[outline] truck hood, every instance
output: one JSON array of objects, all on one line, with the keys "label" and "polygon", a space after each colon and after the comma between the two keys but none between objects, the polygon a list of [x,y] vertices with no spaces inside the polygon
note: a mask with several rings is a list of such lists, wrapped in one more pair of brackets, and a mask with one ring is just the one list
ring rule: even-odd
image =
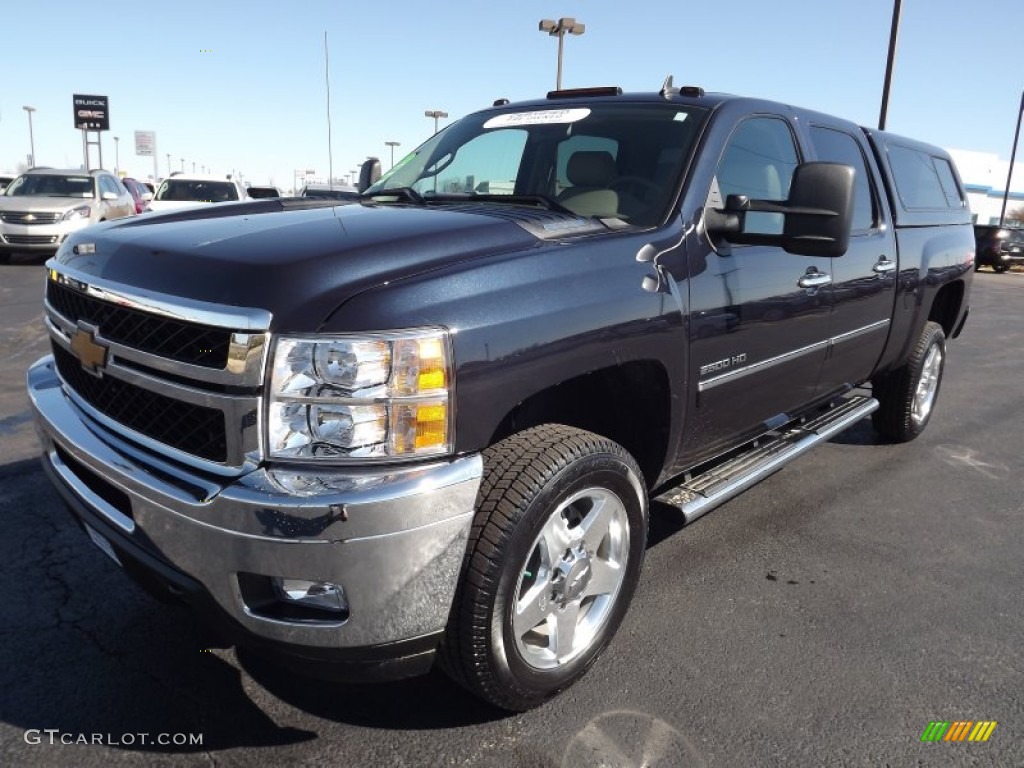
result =
[{"label": "truck hood", "polygon": [[[471,206],[461,210],[361,204],[338,205],[336,201],[269,200],[246,203],[226,203],[166,214],[148,214],[93,226],[70,237],[55,258],[84,277],[92,276],[144,292],[233,306],[264,309],[272,312],[275,331],[315,331],[344,300],[373,286],[476,257],[510,252],[538,245],[547,233],[577,232],[601,225],[563,214],[508,206]],[[93,243],[95,252],[76,253],[80,243]]]}]

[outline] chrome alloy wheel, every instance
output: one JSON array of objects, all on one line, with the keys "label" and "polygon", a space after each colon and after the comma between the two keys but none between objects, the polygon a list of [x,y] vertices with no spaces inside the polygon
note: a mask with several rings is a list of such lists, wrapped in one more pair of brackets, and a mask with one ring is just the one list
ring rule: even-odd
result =
[{"label": "chrome alloy wheel", "polygon": [[619,496],[604,488],[591,487],[576,492],[560,504],[548,518],[534,542],[520,571],[512,609],[512,626],[517,650],[527,664],[538,669],[551,669],[566,663],[589,648],[611,612],[624,580],[629,552],[629,523],[626,510]]},{"label": "chrome alloy wheel", "polygon": [[920,376],[913,398],[911,416],[916,423],[921,424],[927,420],[932,409],[940,383],[943,361],[943,351],[939,344],[935,344],[929,349],[922,366]]}]

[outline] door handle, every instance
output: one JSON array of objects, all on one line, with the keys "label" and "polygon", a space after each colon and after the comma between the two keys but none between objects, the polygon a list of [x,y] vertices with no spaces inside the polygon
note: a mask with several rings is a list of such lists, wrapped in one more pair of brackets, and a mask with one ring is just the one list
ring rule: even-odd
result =
[{"label": "door handle", "polygon": [[896,262],[888,259],[886,256],[882,256],[879,260],[873,267],[873,271],[880,276],[883,276],[895,270],[897,266]]},{"label": "door handle", "polygon": [[809,289],[812,288],[818,288],[829,284],[833,281],[830,274],[814,271],[809,271],[798,280],[797,285],[801,288]]}]

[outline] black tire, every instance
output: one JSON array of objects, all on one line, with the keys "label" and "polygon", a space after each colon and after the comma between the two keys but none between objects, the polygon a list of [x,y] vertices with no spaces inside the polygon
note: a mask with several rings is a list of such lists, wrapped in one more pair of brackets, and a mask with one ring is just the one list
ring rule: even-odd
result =
[{"label": "black tire", "polygon": [[934,322],[927,322],[906,364],[902,367],[872,381],[874,397],[879,400],[880,406],[872,415],[873,426],[880,435],[894,442],[907,442],[914,439],[923,432],[930,420],[940,389],[945,359],[945,336],[941,326]]},{"label": "black tire", "polygon": [[[474,520],[441,654],[441,666],[454,680],[490,703],[507,710],[523,711],[541,704],[582,677],[611,640],[623,618],[638,581],[646,545],[648,513],[643,477],[634,459],[618,444],[598,435],[562,425],[545,425],[520,432],[487,449],[483,454],[485,471]],[[610,520],[607,534],[600,533],[604,520]]]},{"label": "black tire", "polygon": [[1010,266],[1003,264],[993,264],[992,268],[995,273],[1000,274],[1007,272]]}]

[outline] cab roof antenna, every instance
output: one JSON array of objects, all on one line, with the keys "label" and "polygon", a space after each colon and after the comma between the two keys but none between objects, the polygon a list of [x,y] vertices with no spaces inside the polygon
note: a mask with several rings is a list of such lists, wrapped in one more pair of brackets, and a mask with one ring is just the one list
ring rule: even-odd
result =
[{"label": "cab roof antenna", "polygon": [[670,73],[665,79],[659,94],[666,98],[679,93],[679,89],[673,86],[673,77]]}]

